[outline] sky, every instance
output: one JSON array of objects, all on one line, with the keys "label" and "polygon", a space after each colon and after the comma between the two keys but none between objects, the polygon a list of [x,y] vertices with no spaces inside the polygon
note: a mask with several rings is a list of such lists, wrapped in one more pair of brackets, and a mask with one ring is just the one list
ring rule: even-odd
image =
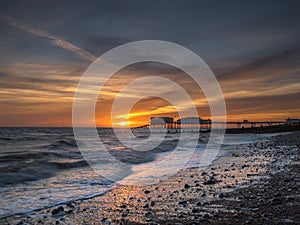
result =
[{"label": "sky", "polygon": [[[76,1],[60,0],[52,1],[22,0],[20,1],[0,1],[0,126],[72,126],[72,104],[77,85],[83,73],[95,59],[110,49],[129,42],[143,40],[162,40],[176,43],[185,47],[199,55],[213,71],[222,89],[227,109],[227,120],[232,121],[247,119],[251,121],[284,120],[289,117],[300,118],[300,18],[298,1],[142,1]],[[205,95],[195,85],[183,71],[173,67],[150,62],[130,66],[118,71],[109,81],[99,96],[96,107],[95,118],[97,126],[111,126],[111,106],[120,90],[131,81],[148,75],[165,77],[176,82],[186,90],[193,100],[201,117],[210,118],[210,112]],[[151,116],[162,115],[179,116],[173,106],[164,99],[150,96],[139,101],[132,109],[128,117],[132,126],[145,124]],[[157,90],[163,94],[173,94],[164,87]],[[160,87],[144,83],[143,89]]]}]

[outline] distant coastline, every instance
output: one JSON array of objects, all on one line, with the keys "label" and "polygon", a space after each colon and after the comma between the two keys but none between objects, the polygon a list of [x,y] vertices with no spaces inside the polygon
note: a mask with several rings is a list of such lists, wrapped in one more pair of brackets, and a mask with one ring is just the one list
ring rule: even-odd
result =
[{"label": "distant coastline", "polygon": [[238,128],[226,129],[225,132],[229,134],[233,134],[248,133],[260,133],[258,134],[267,133],[278,133],[285,132],[300,131],[300,125],[288,125],[284,124],[286,125],[278,125],[272,126],[258,127],[242,128]]}]

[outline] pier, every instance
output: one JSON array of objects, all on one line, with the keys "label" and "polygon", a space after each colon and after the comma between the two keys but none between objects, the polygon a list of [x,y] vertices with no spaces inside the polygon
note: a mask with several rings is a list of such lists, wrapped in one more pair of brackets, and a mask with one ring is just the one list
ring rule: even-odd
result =
[{"label": "pier", "polygon": [[240,121],[218,122],[213,122],[209,119],[205,120],[195,117],[190,117],[178,119],[177,121],[174,121],[172,117],[151,117],[149,124],[137,127],[135,128],[145,128],[160,132],[167,130],[168,133],[193,132],[210,132],[212,127],[212,122],[214,125],[214,129],[226,130],[226,133],[258,133],[262,132],[266,133],[279,132],[300,130],[300,119],[289,119],[289,118],[284,121],[250,121],[246,120]]}]

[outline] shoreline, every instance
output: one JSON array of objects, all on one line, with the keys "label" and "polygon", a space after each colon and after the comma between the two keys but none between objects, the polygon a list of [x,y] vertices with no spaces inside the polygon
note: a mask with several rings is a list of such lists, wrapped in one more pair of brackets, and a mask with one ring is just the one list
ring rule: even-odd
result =
[{"label": "shoreline", "polygon": [[[151,223],[166,224],[174,224],[178,223],[185,224],[197,224],[200,220],[202,225],[202,223],[212,224],[222,215],[227,215],[230,213],[224,211],[220,205],[222,206],[237,195],[240,190],[246,190],[256,185],[260,185],[270,181],[272,174],[287,173],[290,163],[287,159],[299,155],[299,146],[295,148],[295,145],[299,145],[299,141],[300,132],[267,138],[254,144],[240,145],[233,145],[233,149],[224,156],[220,156],[212,165],[203,169],[199,168],[188,168],[182,171],[160,184],[142,187],[126,186],[121,186],[114,188],[103,195],[89,199],[75,201],[70,203],[39,210],[32,214],[18,215],[12,216],[4,219],[0,219],[1,224],[21,224],[25,223],[34,224],[88,224],[92,223],[99,224],[147,224]],[[287,149],[293,149],[288,152],[295,155],[288,155],[283,152]],[[296,136],[296,142],[289,137]],[[286,145],[291,145],[287,147],[280,146],[279,143]],[[236,216],[232,215],[234,220]],[[213,205],[218,204],[218,207]]]}]

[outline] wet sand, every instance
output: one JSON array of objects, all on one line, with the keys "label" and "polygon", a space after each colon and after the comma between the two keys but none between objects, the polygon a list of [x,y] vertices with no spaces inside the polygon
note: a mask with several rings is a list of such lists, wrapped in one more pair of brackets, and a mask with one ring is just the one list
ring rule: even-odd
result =
[{"label": "wet sand", "polygon": [[15,216],[0,220],[0,224],[300,224],[300,155],[300,131],[295,133],[273,137],[258,142],[254,144],[240,145],[233,146],[227,155],[219,158],[213,165],[203,169],[195,168],[186,169],[165,181],[155,185],[141,187],[121,186],[116,188],[102,196],[91,199],[79,201],[38,211],[28,215]]}]

